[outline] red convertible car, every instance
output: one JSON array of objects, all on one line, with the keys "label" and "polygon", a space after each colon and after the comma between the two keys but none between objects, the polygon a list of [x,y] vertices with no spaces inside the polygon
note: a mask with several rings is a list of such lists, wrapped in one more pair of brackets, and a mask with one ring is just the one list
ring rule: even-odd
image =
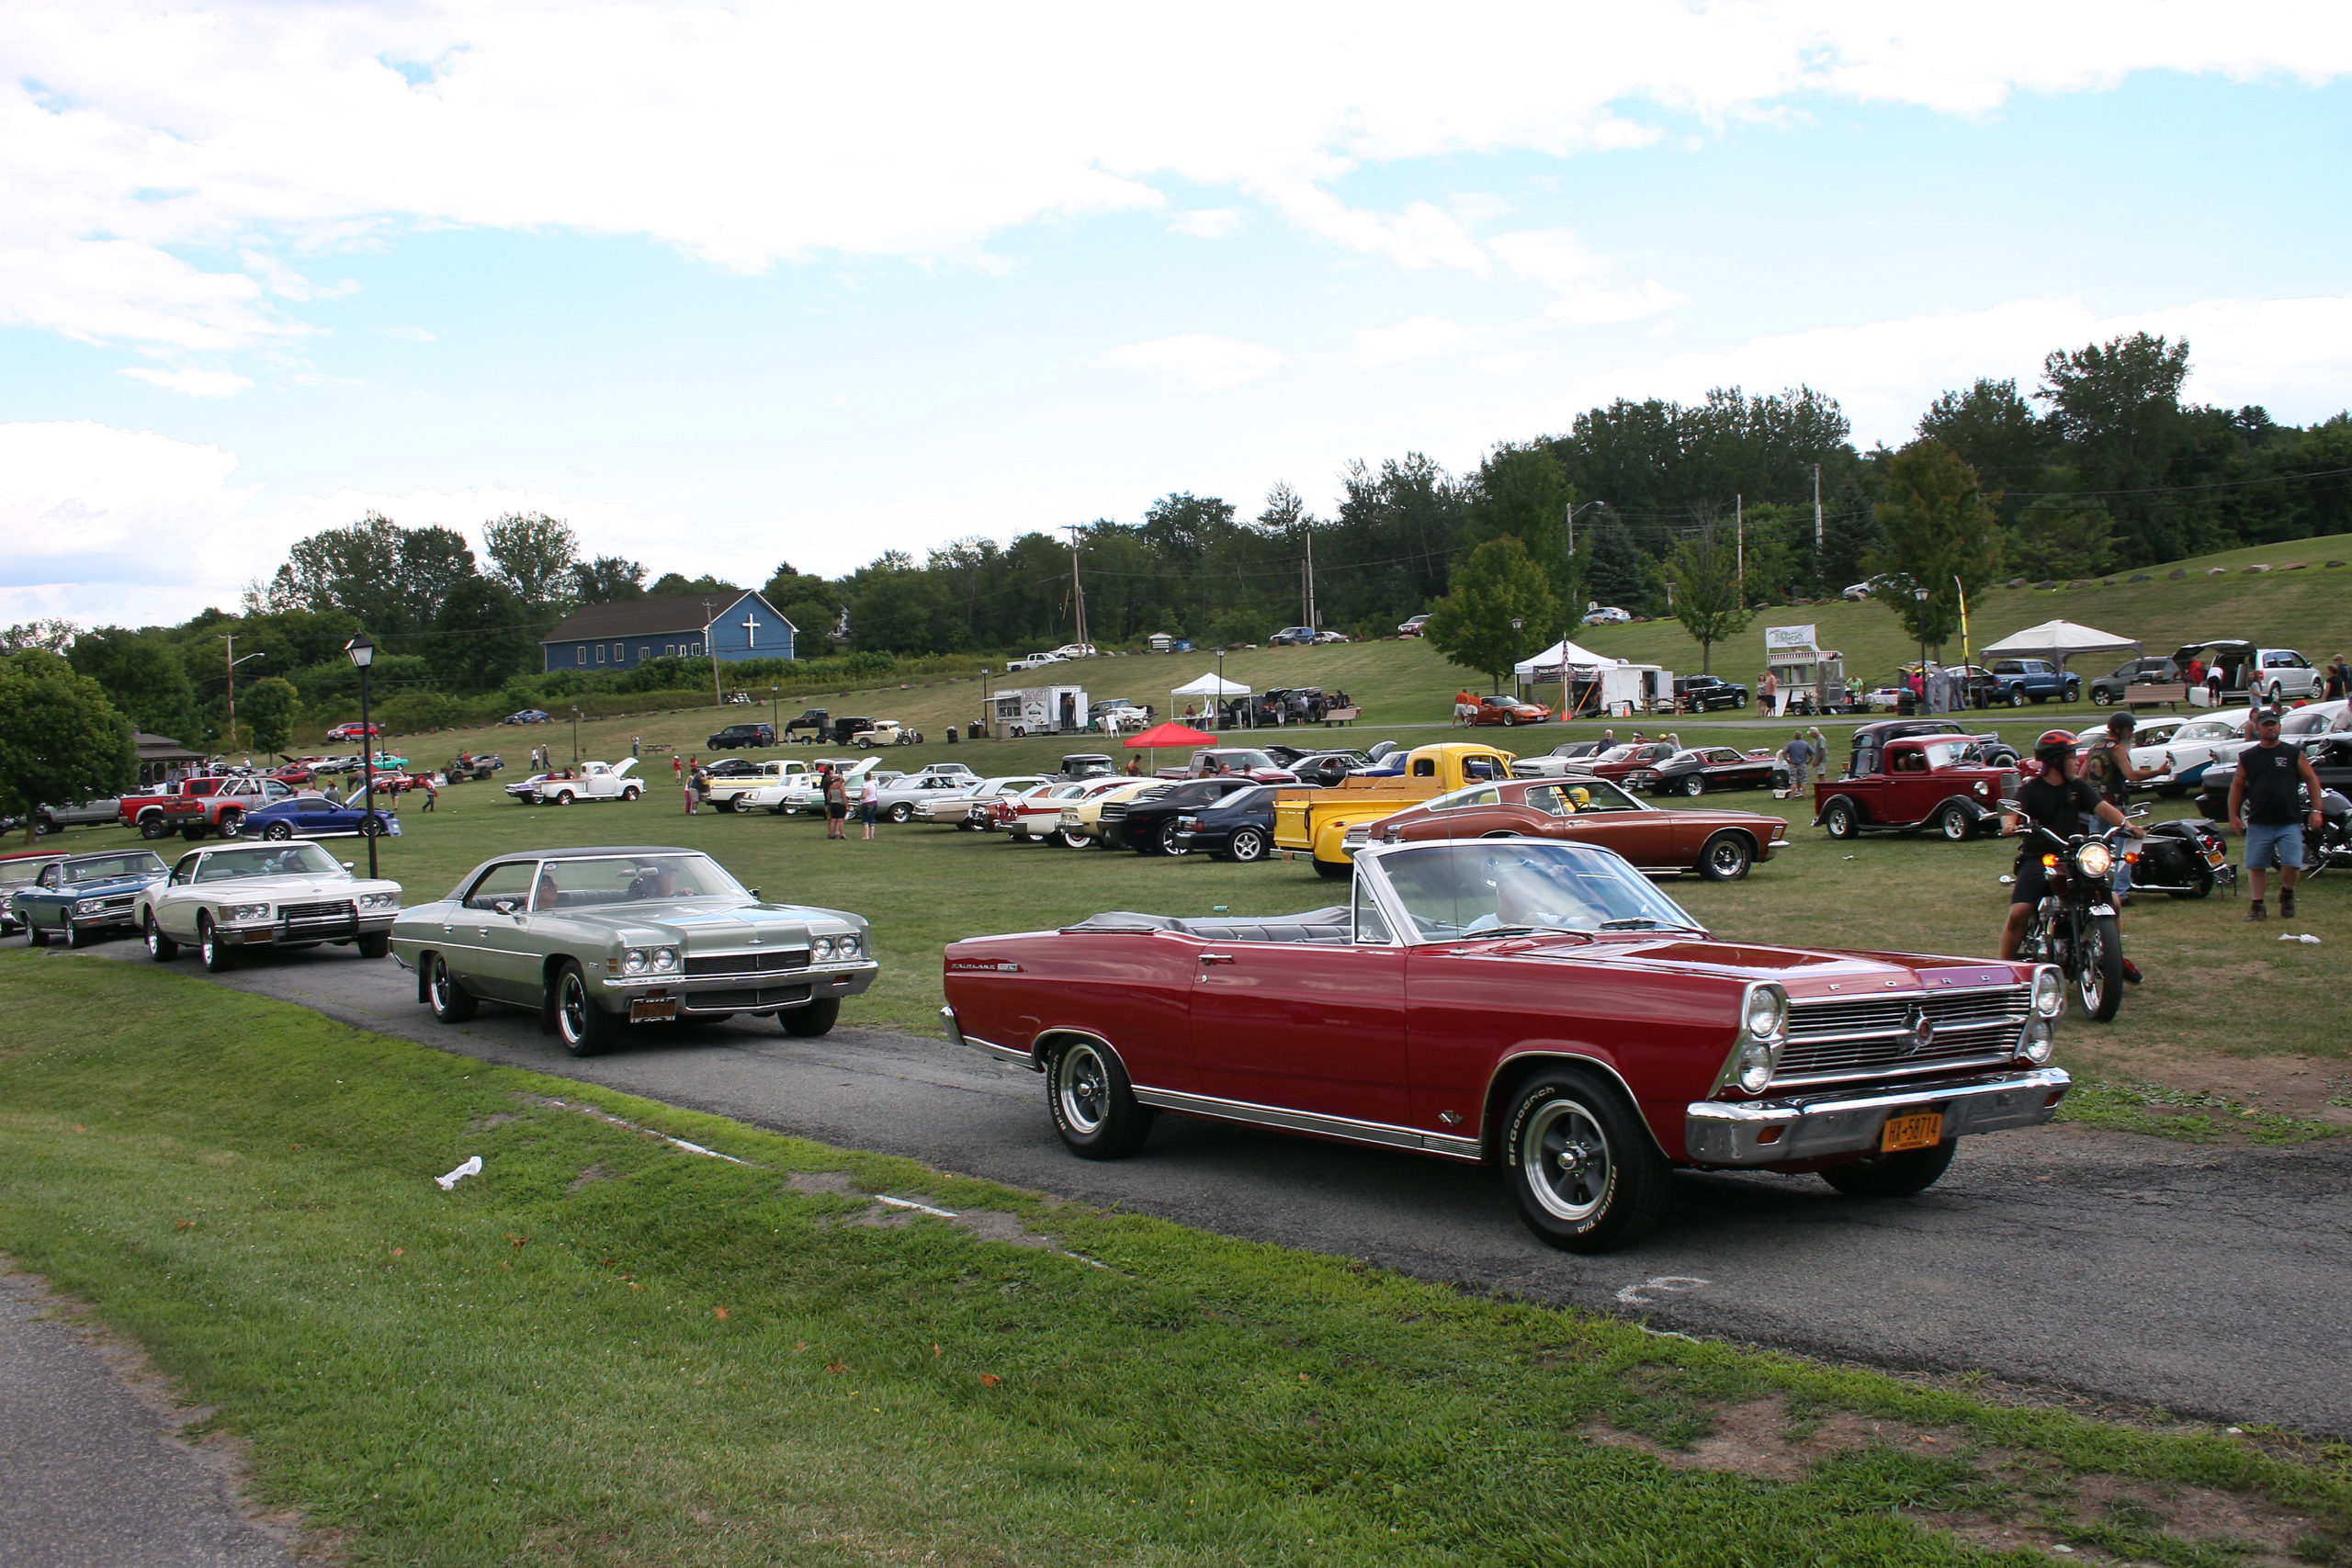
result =
[{"label": "red convertible car", "polygon": [[1368,843],[1454,839],[1536,838],[1598,845],[1617,852],[1646,874],[1695,872],[1710,881],[1737,880],[1787,842],[1787,821],[1776,816],[1725,809],[1665,809],[1645,805],[1603,779],[1569,777],[1555,780],[1521,780],[1473,785],[1411,807],[1380,821],[1351,826],[1345,840],[1351,851]]},{"label": "red convertible car", "polygon": [[1164,1111],[1480,1163],[1501,1170],[1521,1217],[1547,1244],[1587,1253],[1629,1245],[1662,1220],[1675,1167],[1815,1172],[1849,1195],[1910,1196],[1941,1177],[1962,1135],[2049,1122],[2071,1080],[2048,1064],[2064,993],[2056,967],[1977,959],[1803,950],[1716,941],[1618,854],[1573,843],[1482,840],[1368,845],[1356,855],[1351,903],[1274,919],[1186,919],[1119,911],[1059,931],[965,939],[944,951],[945,1021],[952,1039],[1044,1073],[1052,1121],[1069,1148],[1091,1159],[1131,1155]]}]

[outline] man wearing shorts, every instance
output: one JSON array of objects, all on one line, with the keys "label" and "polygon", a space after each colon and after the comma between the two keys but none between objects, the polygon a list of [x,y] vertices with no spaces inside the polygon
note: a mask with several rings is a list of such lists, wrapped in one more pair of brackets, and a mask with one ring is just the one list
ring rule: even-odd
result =
[{"label": "man wearing shorts", "polygon": [[[2304,829],[2318,829],[2324,822],[2319,806],[2324,791],[2315,771],[2300,748],[2281,742],[2279,712],[2265,708],[2254,716],[2259,741],[2240,755],[2229,798],[2230,827],[2245,834],[2244,861],[2251,884],[2250,922],[2267,919],[2265,897],[2267,868],[2276,863],[2281,872],[2280,915],[2291,919],[2296,911],[2296,885],[2304,862]],[[2309,811],[2302,810],[2301,790],[2308,790]]]}]

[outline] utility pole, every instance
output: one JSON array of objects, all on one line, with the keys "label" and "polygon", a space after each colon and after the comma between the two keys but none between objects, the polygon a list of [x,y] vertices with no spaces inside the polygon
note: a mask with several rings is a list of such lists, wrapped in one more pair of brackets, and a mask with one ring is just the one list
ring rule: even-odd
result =
[{"label": "utility pole", "polygon": [[1816,556],[1824,548],[1824,525],[1820,487],[1821,474],[1821,465],[1817,463],[1812,465],[1813,491],[1813,503]]},{"label": "utility pole", "polygon": [[1736,569],[1741,601],[1744,606],[1746,601],[1744,565],[1744,497],[1736,493]]},{"label": "utility pole", "polygon": [[1320,630],[1316,600],[1311,528],[1302,527],[1306,549],[1305,563],[1305,624],[1311,629]]},{"label": "utility pole", "polygon": [[234,669],[241,663],[263,657],[265,652],[257,652],[247,655],[244,660],[236,659],[232,651],[235,634],[214,634],[228,646],[224,649],[229,730],[227,750],[234,750],[238,744],[234,704]]},{"label": "utility pole", "polygon": [[1071,555],[1074,613],[1076,631],[1075,641],[1081,646],[1087,645],[1089,640],[1082,587],[1080,575],[1080,537],[1083,525],[1063,525],[1072,534]]},{"label": "utility pole", "polygon": [[719,667],[712,625],[715,615],[711,606],[711,601],[706,598],[701,603],[705,616],[705,636],[706,647],[710,658],[713,676],[715,704],[724,705],[724,694],[720,685]]}]

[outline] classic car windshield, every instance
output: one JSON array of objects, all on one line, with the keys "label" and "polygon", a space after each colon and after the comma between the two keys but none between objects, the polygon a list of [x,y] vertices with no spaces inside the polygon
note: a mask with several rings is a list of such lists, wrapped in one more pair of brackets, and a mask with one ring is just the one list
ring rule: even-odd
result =
[{"label": "classic car windshield", "polygon": [[0,887],[12,887],[28,885],[39,875],[44,867],[58,863],[53,858],[0,863]]},{"label": "classic car windshield", "polygon": [[1421,937],[1440,939],[1522,930],[1600,931],[1701,930],[1697,923],[1621,858],[1611,853],[1576,845],[1515,840],[1434,843],[1381,856],[1374,864],[1390,883]]},{"label": "classic car windshield", "polygon": [[106,883],[135,876],[163,874],[166,869],[160,857],[149,851],[79,859],[63,863],[62,872],[64,885]]},{"label": "classic car windshield", "polygon": [[297,843],[211,852],[205,856],[195,879],[201,884],[251,877],[295,874],[343,874],[343,867],[330,853],[313,843]]},{"label": "classic car windshield", "polygon": [[2239,738],[2239,726],[2233,722],[2218,720],[2206,720],[2185,725],[2175,735],[2175,739],[2185,740],[2223,739]]},{"label": "classic car windshield", "polygon": [[533,902],[533,910],[541,912],[627,903],[717,897],[750,898],[749,892],[713,860],[696,852],[623,854],[543,862]]},{"label": "classic car windshield", "polygon": [[1977,743],[1972,740],[1956,740],[1945,742],[1931,743],[1921,748],[1931,768],[1943,769],[1962,766],[1973,761]]}]

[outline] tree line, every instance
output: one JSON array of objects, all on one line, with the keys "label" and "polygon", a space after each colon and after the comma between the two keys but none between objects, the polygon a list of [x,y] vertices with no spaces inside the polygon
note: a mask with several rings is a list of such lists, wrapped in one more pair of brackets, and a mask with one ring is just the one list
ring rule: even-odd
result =
[{"label": "tree line", "polygon": [[2352,414],[2298,429],[2255,407],[2230,410],[2183,401],[2189,345],[2141,333],[2048,355],[2036,386],[1984,378],[1936,398],[1904,447],[1859,450],[1836,398],[1806,386],[1764,396],[1722,388],[1695,403],[1622,400],[1579,415],[1563,434],[1499,444],[1462,474],[1417,453],[1348,468],[1332,515],[1319,516],[1285,483],[1248,513],[1227,499],[1174,491],[1128,522],[1105,519],[998,540],[967,536],[915,556],[897,548],[831,579],[780,563],[761,581],[662,574],[621,557],[588,557],[564,521],[531,513],[491,519],[479,536],[370,515],[300,540],[233,612],[210,608],[180,626],[82,630],[52,622],[9,628],[6,646],[55,649],[138,727],[194,740],[225,741],[233,645],[236,707],[240,739],[258,745],[303,716],[352,705],[356,680],[341,647],[364,627],[381,646],[373,679],[400,723],[418,728],[606,688],[699,684],[687,670],[541,673],[538,638],[579,605],[757,587],[798,627],[802,665],[849,672],[1016,653],[1071,640],[1081,604],[1091,641],[1118,647],[1163,631],[1205,645],[1255,642],[1295,622],[1375,636],[1424,611],[1438,647],[1463,667],[1499,675],[1518,653],[1546,647],[1596,603],[1678,619],[1702,645],[1702,666],[1757,605],[1826,595],[1871,577],[1913,633],[1939,641],[1957,618],[1957,593],[2011,574],[2067,579],[2231,547],[2352,529]]}]

